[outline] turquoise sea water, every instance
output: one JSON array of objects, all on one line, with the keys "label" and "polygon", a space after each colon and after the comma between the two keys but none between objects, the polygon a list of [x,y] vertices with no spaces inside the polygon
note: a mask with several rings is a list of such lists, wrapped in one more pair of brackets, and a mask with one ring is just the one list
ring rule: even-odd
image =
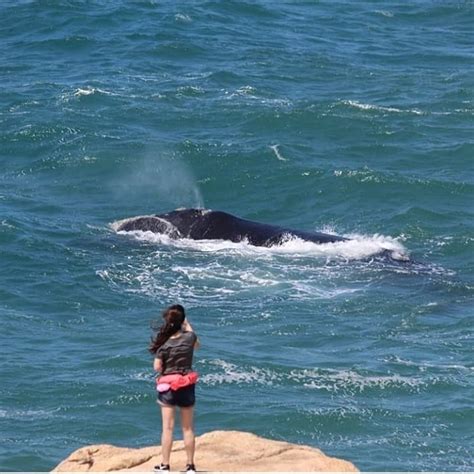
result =
[{"label": "turquoise sea water", "polygon": [[[167,1],[1,1],[0,6],[0,348],[0,470],[49,470],[76,448],[94,443],[140,446],[159,443],[160,426],[147,347],[150,323],[168,303],[183,303],[203,343],[195,364],[202,377],[198,387],[197,432],[232,428],[320,448],[332,456],[346,458],[364,470],[473,470],[474,381],[472,312],[474,247],[473,44],[474,6],[466,1],[373,2]],[[164,236],[116,234],[109,224],[125,217],[167,211],[184,205],[224,210],[246,218],[308,230],[320,230],[356,237],[353,242],[322,247],[297,241],[272,249],[255,248],[244,243],[172,241]],[[374,260],[371,256],[386,246],[410,253],[410,264]]]}]

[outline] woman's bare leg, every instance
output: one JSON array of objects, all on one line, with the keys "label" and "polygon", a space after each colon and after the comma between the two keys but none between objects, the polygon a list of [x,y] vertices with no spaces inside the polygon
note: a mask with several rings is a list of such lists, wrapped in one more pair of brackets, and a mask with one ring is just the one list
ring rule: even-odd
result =
[{"label": "woman's bare leg", "polygon": [[187,457],[187,464],[194,464],[195,440],[194,428],[193,423],[193,419],[194,407],[182,407],[181,410],[181,423],[182,427],[184,444]]},{"label": "woman's bare leg", "polygon": [[175,418],[175,407],[171,406],[161,406],[162,420],[162,435],[161,439],[162,451],[162,464],[170,464],[170,455],[172,447],[173,441],[173,434]]}]

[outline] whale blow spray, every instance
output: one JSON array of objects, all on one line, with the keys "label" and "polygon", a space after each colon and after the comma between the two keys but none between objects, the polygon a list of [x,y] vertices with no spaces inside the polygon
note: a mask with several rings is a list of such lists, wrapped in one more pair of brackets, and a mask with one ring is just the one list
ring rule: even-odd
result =
[{"label": "whale blow spray", "polygon": [[143,208],[149,207],[153,210],[157,208],[173,208],[193,206],[199,208],[204,207],[204,202],[195,178],[190,168],[184,163],[179,155],[175,153],[165,153],[161,152],[157,154],[149,154],[140,162],[135,162],[132,169],[127,172],[127,176],[120,182],[118,188],[122,194],[138,197],[143,204]]}]

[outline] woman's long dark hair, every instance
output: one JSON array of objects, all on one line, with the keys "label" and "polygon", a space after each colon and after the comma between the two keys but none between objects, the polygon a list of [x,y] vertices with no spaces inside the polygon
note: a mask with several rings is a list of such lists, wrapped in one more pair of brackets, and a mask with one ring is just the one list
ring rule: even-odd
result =
[{"label": "woman's long dark hair", "polygon": [[177,304],[169,307],[164,311],[162,315],[164,322],[154,337],[153,337],[149,346],[149,353],[156,354],[157,350],[172,336],[181,329],[181,327],[185,319],[185,311],[183,306]]}]

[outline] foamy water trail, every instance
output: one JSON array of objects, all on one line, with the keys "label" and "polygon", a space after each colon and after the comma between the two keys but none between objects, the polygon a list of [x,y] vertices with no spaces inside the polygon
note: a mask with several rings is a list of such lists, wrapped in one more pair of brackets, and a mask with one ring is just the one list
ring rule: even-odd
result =
[{"label": "foamy water trail", "polygon": [[243,385],[247,384],[280,387],[292,385],[332,393],[342,393],[353,395],[368,391],[376,391],[380,392],[392,390],[401,390],[413,393],[418,393],[430,386],[446,381],[446,376],[436,375],[428,378],[418,375],[380,374],[364,374],[356,370],[338,369],[293,369],[284,371],[254,366],[239,365],[219,359],[201,361],[204,365],[208,366],[213,370],[201,378],[201,383],[212,386],[230,384]]},{"label": "foamy water trail", "polygon": [[[135,239],[161,245],[167,245],[181,249],[197,250],[202,252],[211,253],[216,252],[220,253],[239,254],[245,256],[266,256],[270,257],[273,255],[330,258],[339,258],[349,260],[363,259],[380,254],[385,251],[391,252],[393,258],[403,260],[408,258],[408,251],[397,238],[376,234],[372,235],[352,234],[347,236],[351,239],[347,241],[319,244],[306,241],[299,238],[291,238],[281,244],[268,247],[261,247],[250,245],[247,241],[235,242],[224,240],[210,240],[174,239],[165,234],[160,234],[147,231],[138,231],[128,232],[120,231],[119,234],[130,236]],[[116,231],[121,221],[111,224],[112,228]]]},{"label": "foamy water trail", "polygon": [[[141,247],[137,248],[137,254],[124,265],[114,266],[98,271],[98,276],[115,288],[126,291],[154,296],[170,294],[177,299],[197,302],[205,300],[207,305],[220,304],[236,299],[241,305],[259,298],[271,298],[275,297],[301,301],[329,300],[347,297],[364,290],[365,284],[373,278],[372,271],[383,271],[385,265],[379,268],[372,265],[372,257],[386,251],[406,255],[406,249],[398,240],[391,237],[376,235],[372,236],[352,235],[353,240],[319,245],[296,238],[272,247],[256,247],[245,241],[236,243],[223,240],[207,240],[175,239],[166,234],[138,231],[129,232],[119,231],[118,235],[150,244],[143,253]],[[368,271],[361,284],[354,284],[353,264],[347,269],[347,262],[360,262],[358,273]],[[120,222],[111,225],[116,229]]]},{"label": "foamy water trail", "polygon": [[350,100],[343,100],[341,103],[345,105],[349,105],[349,106],[363,110],[377,111],[381,112],[404,113],[409,113],[417,115],[422,115],[425,113],[417,109],[401,109],[393,107],[383,106],[379,105],[362,103],[358,101]]},{"label": "foamy water trail", "polygon": [[278,147],[280,146],[277,144],[269,146],[271,147],[269,148],[272,149],[276,156],[278,160],[283,161],[288,161],[287,158],[286,158],[282,155],[281,154]]}]

